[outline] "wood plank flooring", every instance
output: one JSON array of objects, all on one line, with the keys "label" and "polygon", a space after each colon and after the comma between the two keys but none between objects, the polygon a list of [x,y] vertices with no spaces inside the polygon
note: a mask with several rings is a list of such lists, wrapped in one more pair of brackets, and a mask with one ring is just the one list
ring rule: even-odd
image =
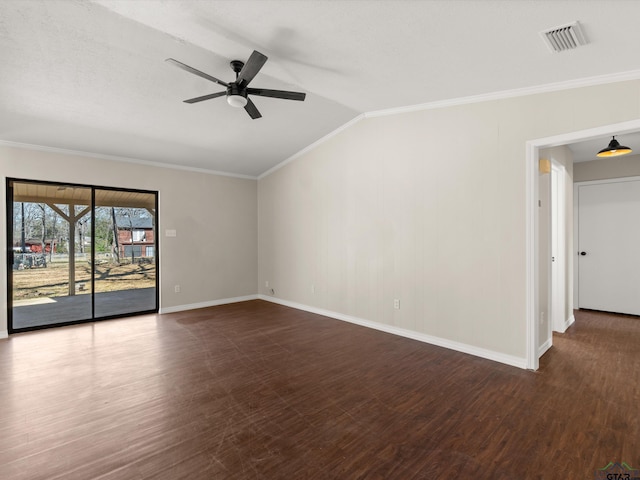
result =
[{"label": "wood plank flooring", "polygon": [[640,353],[640,318],[578,311],[576,325],[554,339],[554,346],[541,360],[540,370],[534,373],[258,300],[173,314],[135,317],[14,335],[0,343],[0,476],[3,480],[254,479],[318,480],[323,479],[588,479],[612,460],[640,468]]}]

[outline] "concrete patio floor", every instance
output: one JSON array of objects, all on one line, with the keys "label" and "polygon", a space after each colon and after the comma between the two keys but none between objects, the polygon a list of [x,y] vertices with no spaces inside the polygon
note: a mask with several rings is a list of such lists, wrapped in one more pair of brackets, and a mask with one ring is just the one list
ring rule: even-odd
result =
[{"label": "concrete patio floor", "polygon": [[[91,319],[91,294],[82,294],[81,295],[45,298],[41,298],[15,302],[13,308],[13,319],[12,326],[13,330],[33,327]],[[118,315],[128,314],[156,309],[156,287],[145,288],[99,293],[95,293],[95,315],[96,319]]]}]

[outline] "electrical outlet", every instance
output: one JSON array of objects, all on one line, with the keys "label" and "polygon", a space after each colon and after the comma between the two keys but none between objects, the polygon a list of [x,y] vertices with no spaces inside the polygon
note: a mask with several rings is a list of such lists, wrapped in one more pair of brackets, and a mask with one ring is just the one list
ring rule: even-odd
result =
[{"label": "electrical outlet", "polygon": [[265,281],[265,288],[269,288],[269,281]]},{"label": "electrical outlet", "polygon": [[400,300],[398,299],[394,299],[394,309],[400,309]]},{"label": "electrical outlet", "polygon": [[540,324],[543,325],[544,323],[545,316],[545,312],[541,311],[540,314]]},{"label": "electrical outlet", "polygon": [[314,294],[315,294],[315,285],[312,284],[311,287],[311,293]]},{"label": "electrical outlet", "polygon": [[175,285],[174,288],[174,292],[176,293],[180,293],[181,291],[181,286],[179,285]]}]

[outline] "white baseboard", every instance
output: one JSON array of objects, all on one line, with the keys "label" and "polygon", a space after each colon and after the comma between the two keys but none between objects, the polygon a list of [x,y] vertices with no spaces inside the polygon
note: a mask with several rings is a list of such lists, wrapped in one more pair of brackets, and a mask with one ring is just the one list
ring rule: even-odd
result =
[{"label": "white baseboard", "polygon": [[258,299],[258,295],[253,294],[253,295],[242,296],[197,303],[193,304],[188,304],[175,306],[171,307],[161,308],[159,311],[160,314],[172,313],[189,310],[209,307],[252,300]]},{"label": "white baseboard", "polygon": [[552,340],[550,337],[544,344],[539,347],[538,352],[538,358],[542,357],[543,354],[552,347]]},{"label": "white baseboard", "polygon": [[564,330],[568,329],[569,327],[575,323],[575,316],[572,314],[567,320],[565,323],[565,327]]},{"label": "white baseboard", "polygon": [[3,330],[1,331],[0,332],[0,339],[4,339],[8,338],[8,332],[7,330]]},{"label": "white baseboard", "polygon": [[526,358],[521,358],[466,344],[441,338],[402,328],[370,321],[356,317],[280,299],[275,297],[260,294],[258,298],[267,301],[336,319],[404,337],[468,354],[516,367],[523,369],[527,368]]},{"label": "white baseboard", "polygon": [[557,330],[558,333],[565,333],[568,328],[575,322],[575,317],[573,314],[567,319],[566,319],[560,330]]}]

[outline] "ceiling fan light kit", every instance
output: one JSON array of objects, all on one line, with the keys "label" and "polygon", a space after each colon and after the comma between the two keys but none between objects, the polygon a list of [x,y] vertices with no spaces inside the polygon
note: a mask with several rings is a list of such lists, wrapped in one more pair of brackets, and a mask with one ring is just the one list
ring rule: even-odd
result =
[{"label": "ceiling fan light kit", "polygon": [[601,150],[597,153],[597,157],[611,157],[625,155],[631,153],[632,149],[628,147],[620,145],[613,135],[612,139],[607,147]]},{"label": "ceiling fan light kit", "polygon": [[165,59],[166,61],[184,70],[225,87],[226,91],[206,95],[185,100],[185,103],[196,103],[226,95],[227,103],[236,108],[244,108],[253,120],[262,116],[248,95],[254,95],[291,100],[305,101],[306,93],[255,88],[248,88],[249,84],[267,61],[268,57],[254,50],[246,63],[235,59],[229,63],[236,76],[236,80],[228,83],[209,75],[172,58]]},{"label": "ceiling fan light kit", "polygon": [[242,96],[243,95],[232,94],[228,94],[227,97],[227,102],[230,106],[238,108],[244,108],[247,104],[248,103],[247,98]]}]

